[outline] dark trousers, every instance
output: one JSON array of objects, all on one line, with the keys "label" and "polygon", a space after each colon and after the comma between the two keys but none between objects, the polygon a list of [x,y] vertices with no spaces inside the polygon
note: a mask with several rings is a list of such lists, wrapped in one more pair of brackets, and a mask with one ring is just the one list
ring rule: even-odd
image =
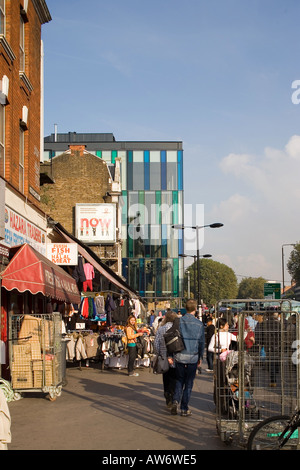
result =
[{"label": "dark trousers", "polygon": [[137,356],[137,350],[136,346],[128,346],[128,372],[129,374],[133,372],[134,368],[135,360]]},{"label": "dark trousers", "polygon": [[166,399],[167,403],[173,399],[174,391],[175,391],[176,379],[176,370],[174,367],[170,367],[168,371],[167,372],[163,374],[163,378],[164,396]]},{"label": "dark trousers", "polygon": [[207,359],[208,369],[213,370],[213,365],[214,353],[210,351],[207,350]]},{"label": "dark trousers", "polygon": [[186,364],[177,362],[176,365],[176,384],[175,391],[173,397],[173,403],[176,402],[180,405],[180,409],[183,411],[187,411],[190,398],[197,369],[197,363],[190,364]]}]

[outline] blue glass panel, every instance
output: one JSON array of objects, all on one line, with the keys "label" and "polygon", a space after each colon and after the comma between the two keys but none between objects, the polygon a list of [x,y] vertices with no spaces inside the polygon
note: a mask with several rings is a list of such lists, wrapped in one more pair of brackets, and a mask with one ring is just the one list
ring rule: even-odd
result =
[{"label": "blue glass panel", "polygon": [[141,296],[145,295],[145,260],[143,259],[139,259],[139,291]]},{"label": "blue glass panel", "polygon": [[178,162],[182,162],[183,160],[183,152],[184,151],[180,150],[178,152]]},{"label": "blue glass panel", "polygon": [[149,162],[145,162],[144,165],[144,188],[145,190],[149,190],[150,188],[150,164]]},{"label": "blue glass panel", "polygon": [[133,162],[133,151],[128,151],[128,162]]},{"label": "blue glass panel", "polygon": [[166,190],[167,188],[167,166],[166,162],[162,162],[161,165],[161,188],[162,190]]},{"label": "blue glass panel", "polygon": [[156,261],[156,274],[156,296],[159,297],[161,296],[162,292],[162,260],[159,258],[157,258]]},{"label": "blue glass panel", "polygon": [[123,258],[122,261],[122,275],[126,280],[127,282],[128,280],[128,258]]},{"label": "blue glass panel", "polygon": [[180,254],[184,254],[184,245],[183,238],[180,238],[178,241],[178,253]]},{"label": "blue glass panel", "polygon": [[161,162],[167,163],[166,162],[166,152],[167,151],[163,150],[161,152]]},{"label": "blue glass panel", "polygon": [[164,224],[162,224],[162,258],[166,258],[167,256],[167,226]]},{"label": "blue glass panel", "polygon": [[133,163],[128,161],[127,176],[127,188],[128,190],[132,190],[133,188]]},{"label": "blue glass panel", "polygon": [[178,163],[178,190],[183,190],[183,166],[182,162],[180,163]]},{"label": "blue glass panel", "polygon": [[150,161],[150,152],[149,150],[145,150],[144,153],[144,162],[149,163]]}]

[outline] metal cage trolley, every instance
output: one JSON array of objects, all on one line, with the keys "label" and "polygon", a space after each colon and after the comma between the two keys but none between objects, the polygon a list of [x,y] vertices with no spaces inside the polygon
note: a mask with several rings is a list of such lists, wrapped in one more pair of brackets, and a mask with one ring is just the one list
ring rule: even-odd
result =
[{"label": "metal cage trolley", "polygon": [[9,319],[9,354],[10,360],[11,382],[12,388],[15,393],[40,391],[46,393],[51,401],[54,401],[57,397],[61,395],[63,367],[62,360],[62,322],[60,313],[55,312],[50,314],[36,314],[26,315],[10,314]]},{"label": "metal cage trolley", "polygon": [[216,406],[216,423],[217,431],[223,441],[229,445],[236,438],[241,446],[246,446],[251,431],[259,423],[269,417],[276,415],[291,415],[295,408],[299,408],[300,403],[299,394],[300,367],[297,358],[297,348],[299,344],[300,319],[298,311],[294,311],[291,302],[287,300],[258,300],[248,299],[238,300],[221,300],[215,307],[216,325],[214,341],[215,346],[214,363],[214,399]]}]

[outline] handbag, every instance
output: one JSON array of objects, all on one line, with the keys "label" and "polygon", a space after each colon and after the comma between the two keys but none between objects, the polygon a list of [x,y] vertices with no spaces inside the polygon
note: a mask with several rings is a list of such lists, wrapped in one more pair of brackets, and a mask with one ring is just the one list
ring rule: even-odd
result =
[{"label": "handbag", "polygon": [[156,359],[153,366],[153,373],[160,374],[162,374],[168,371],[169,369],[169,365],[168,358],[160,355],[159,354],[156,358]]},{"label": "handbag", "polygon": [[175,320],[172,326],[164,335],[165,342],[168,353],[169,354],[173,354],[177,353],[181,351],[186,348],[185,347],[184,342],[180,332],[179,325],[179,319]]}]

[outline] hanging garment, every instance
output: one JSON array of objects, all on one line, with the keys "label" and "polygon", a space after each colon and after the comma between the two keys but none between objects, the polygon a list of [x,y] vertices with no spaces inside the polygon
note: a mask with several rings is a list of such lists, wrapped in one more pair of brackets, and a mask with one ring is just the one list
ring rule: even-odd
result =
[{"label": "hanging garment", "polygon": [[76,343],[75,352],[76,356],[76,360],[87,359],[87,356],[83,341],[83,339],[81,335],[79,335]]},{"label": "hanging garment", "polygon": [[100,295],[95,297],[95,303],[97,315],[100,315],[105,314],[105,302],[104,297]]},{"label": "hanging garment", "polygon": [[108,294],[105,304],[105,308],[107,319],[106,318],[107,326],[111,326],[112,324],[112,313],[116,308],[115,302],[114,301],[112,297]]},{"label": "hanging garment", "polygon": [[75,280],[77,283],[86,281],[86,278],[83,266],[83,261],[81,256],[78,256],[78,264],[74,269],[72,275],[72,276]]},{"label": "hanging garment", "polygon": [[95,276],[94,270],[93,266],[89,263],[85,263],[83,267],[86,279],[87,280],[92,280]]},{"label": "hanging garment", "polygon": [[113,311],[112,316],[114,322],[120,325],[126,325],[127,320],[131,312],[131,308],[130,303],[128,298],[124,298],[126,299],[119,299],[119,300],[116,304],[116,309]]},{"label": "hanging garment", "polygon": [[98,341],[99,335],[97,334],[86,334],[88,335],[84,335],[83,340],[84,347],[86,352],[87,358],[92,358],[97,356],[98,354],[98,346],[99,348]]}]

